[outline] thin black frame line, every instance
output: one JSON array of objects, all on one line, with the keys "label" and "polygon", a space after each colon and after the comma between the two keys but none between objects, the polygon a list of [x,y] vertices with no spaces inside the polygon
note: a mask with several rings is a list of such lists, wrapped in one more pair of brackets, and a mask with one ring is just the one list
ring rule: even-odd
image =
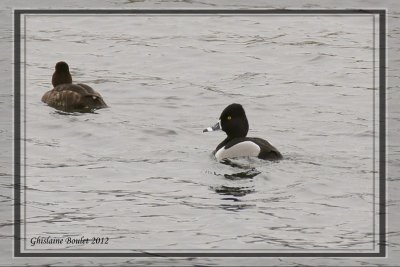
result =
[{"label": "thin black frame line", "polygon": [[35,9],[16,9],[13,11],[23,14],[23,13],[36,14],[57,14],[61,12],[63,13],[76,14],[172,14],[224,14],[259,14],[263,15],[268,14],[319,14],[383,14],[387,11],[384,9],[84,9],[86,10],[78,9],[49,9],[45,10]]},{"label": "thin black frame line", "polygon": [[21,88],[20,79],[20,69],[19,71],[21,55],[20,54],[21,49],[20,46],[20,25],[20,13],[14,11],[14,80],[14,146],[14,254],[16,255],[21,254],[20,248],[21,214],[20,206],[21,198],[20,192],[21,188],[20,182],[21,178],[20,153],[20,148],[21,150],[20,141],[20,86]]},{"label": "thin black frame line", "polygon": [[[15,104],[14,120],[15,126],[14,136],[15,144],[14,149],[19,148],[17,151],[20,152],[20,86],[20,70],[16,67],[20,65],[20,22],[21,14],[29,13],[46,14],[61,12],[65,12],[81,14],[93,14],[91,13],[112,14],[126,13],[133,14],[143,13],[152,14],[165,14],[175,12],[175,14],[202,14],[206,12],[213,14],[282,14],[302,13],[305,14],[332,14],[340,12],[350,14],[353,12],[365,14],[375,13],[379,14],[379,57],[380,65],[379,78],[380,84],[379,88],[380,92],[380,122],[379,127],[380,137],[380,187],[380,206],[379,210],[380,220],[380,233],[379,252],[375,253],[267,253],[195,253],[196,256],[221,257],[269,257],[273,256],[278,257],[315,257],[319,256],[336,257],[384,257],[386,253],[386,236],[385,232],[386,228],[386,203],[386,190],[385,169],[386,165],[385,158],[385,147],[381,145],[385,145],[385,110],[384,108],[382,113],[382,106],[385,108],[385,92],[386,83],[385,79],[386,53],[386,24],[386,10],[321,10],[256,10],[185,10],[178,10],[46,10],[43,12],[40,10],[14,10],[14,35],[15,39],[14,48],[14,54],[15,64],[14,68],[15,86]],[[20,209],[18,209],[20,202],[20,158],[18,153],[14,153],[15,167],[14,175],[17,180],[14,189],[16,206],[14,206],[16,222],[20,223]],[[15,256],[29,256],[32,254],[39,255],[39,253],[21,253],[19,244],[20,240],[20,225],[15,225],[14,230],[16,243],[14,244],[15,252]],[[92,257],[93,255],[98,256],[133,256],[132,253],[114,253],[110,254],[104,253],[99,255],[98,253],[78,253],[77,255]],[[193,253],[160,253],[152,256],[169,256],[174,257],[193,256]],[[77,256],[70,253],[57,253],[57,255],[70,256]],[[40,253],[41,256],[47,256],[51,257],[56,255],[56,252],[49,255],[46,253]],[[149,253],[135,253],[133,254],[148,257]]]},{"label": "thin black frame line", "polygon": [[385,93],[386,85],[386,11],[385,13],[380,14],[379,21],[379,32],[380,36],[379,41],[379,104],[380,111],[379,114],[379,157],[380,191],[379,211],[380,217],[379,222],[380,232],[379,241],[381,254],[386,254],[386,186],[386,91]]},{"label": "thin black frame line", "polygon": [[[26,58],[27,54],[26,49],[27,51],[26,40],[27,40],[26,35],[26,18],[24,15],[24,37],[23,35],[24,40],[24,91],[24,109],[23,113],[24,119],[23,124],[24,122],[24,138],[23,136],[24,144],[24,163],[23,161],[24,167],[24,182],[22,187],[20,188],[23,188],[24,196],[23,202],[24,218],[23,222],[24,226],[23,228],[24,230],[24,239],[27,235],[27,226],[26,222],[27,214],[27,204],[26,206],[27,194],[26,186],[27,184],[26,177],[27,173],[26,162],[27,158],[26,141],[27,134],[26,131],[27,127],[26,126],[26,106],[27,108],[26,101],[26,85],[27,87],[26,80]],[[26,242],[24,242],[24,251],[26,248]]]},{"label": "thin black frame line", "polygon": [[[375,232],[374,223],[375,214],[373,209],[373,232],[372,237],[373,235],[372,246],[374,248],[370,249],[375,252]],[[201,251],[212,250],[210,249],[197,249],[199,250],[193,249],[159,249],[159,251],[164,250],[169,251],[173,250],[174,251],[181,251],[179,250],[185,251],[192,250],[196,251],[203,250]],[[24,49],[25,60],[26,58],[26,15],[24,15],[24,41],[25,43]],[[25,215],[24,219],[25,239],[27,235],[26,230],[26,196],[24,199],[24,207]],[[242,249],[240,250],[259,251],[273,251],[274,249]],[[309,249],[312,251],[324,250],[335,251],[342,251],[346,249]],[[35,249],[28,249],[26,240],[24,243],[24,251],[35,251]],[[25,107],[24,111],[25,121],[26,123],[26,97],[25,99]],[[361,251],[364,249],[347,249],[347,251]],[[25,145],[25,155],[24,159],[26,163],[26,139],[24,139]],[[296,251],[300,249],[286,249],[285,250],[290,252],[291,250]],[[128,250],[130,249],[107,249],[109,250]],[[26,184],[26,164],[25,165],[25,186]],[[24,69],[26,74],[26,62],[24,62]],[[220,249],[217,251],[230,250],[228,249]],[[154,249],[143,249],[147,251],[151,251]],[[84,250],[97,250],[95,249],[81,249]],[[26,82],[25,84],[25,96],[26,94]],[[374,22],[375,15],[372,16]],[[26,126],[25,129],[25,138],[26,136]],[[62,15],[68,16],[68,14],[64,14]],[[26,194],[26,190],[24,190],[25,196]],[[369,251],[367,249],[363,251]],[[135,250],[140,250],[138,249],[132,249]],[[373,195],[375,192],[373,190]],[[72,251],[71,249],[67,251]],[[375,195],[372,197],[375,198]],[[375,26],[373,23],[373,27]],[[366,14],[369,15],[371,14]],[[373,30],[374,32],[374,27]],[[374,169],[374,164],[373,167]],[[334,253],[336,252],[331,252]]]},{"label": "thin black frame line", "polygon": [[[42,17],[46,16],[50,17],[54,16],[59,17],[85,17],[96,16],[100,15],[113,17],[114,16],[119,17],[123,16],[148,17],[174,17],[178,16],[182,17],[205,16],[210,16],[233,17],[238,17],[243,16],[241,17],[256,16],[262,16],[262,14],[210,14],[206,13],[196,14],[146,14],[105,14],[84,14],[78,13],[76,14],[24,14],[24,16],[29,17],[33,17],[38,16]],[[348,16],[355,17],[359,16],[360,17],[370,16],[374,14],[367,13],[365,14],[321,14],[321,16],[328,17],[344,17]],[[316,16],[316,14],[264,14],[264,15],[284,17],[297,17]]]},{"label": "thin black frame line", "polygon": [[375,107],[376,109],[375,103],[376,99],[375,98],[375,74],[376,76],[375,67],[375,37],[376,39],[375,31],[376,23],[375,18],[375,14],[373,17],[373,27],[372,40],[373,44],[372,55],[372,68],[373,72],[372,85],[373,83],[372,90],[372,119],[373,123],[372,128],[372,145],[373,149],[372,162],[373,162],[372,167],[372,172],[373,176],[372,183],[373,197],[372,201],[373,205],[373,249],[375,249],[376,244],[376,238],[375,233],[376,229],[375,225],[376,221],[375,219],[376,215],[376,211],[375,204],[376,206],[375,195],[375,185],[376,181],[375,168],[376,161],[375,160],[375,153],[376,149],[375,144],[375,126],[376,120],[375,115]]}]

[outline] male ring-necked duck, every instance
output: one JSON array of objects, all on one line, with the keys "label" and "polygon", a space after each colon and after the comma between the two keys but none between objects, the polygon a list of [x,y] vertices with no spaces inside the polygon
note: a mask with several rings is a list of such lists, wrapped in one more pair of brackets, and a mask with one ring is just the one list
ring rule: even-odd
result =
[{"label": "male ring-necked duck", "polygon": [[52,83],[54,88],[44,94],[41,101],[56,109],[68,112],[90,112],[96,109],[106,108],[107,106],[101,95],[89,86],[85,84],[72,84],[72,77],[69,71],[69,65],[62,61],[56,64],[54,73],[52,77]]},{"label": "male ring-necked duck", "polygon": [[248,121],[243,107],[239,104],[234,103],[226,107],[221,114],[220,119],[214,126],[204,129],[203,132],[209,132],[219,130],[223,130],[229,136],[217,146],[214,152],[215,157],[219,161],[226,158],[231,158],[249,156],[255,156],[261,159],[268,160],[274,160],[281,159],[282,157],[281,153],[273,146],[264,139],[252,137],[246,137],[249,127]]}]

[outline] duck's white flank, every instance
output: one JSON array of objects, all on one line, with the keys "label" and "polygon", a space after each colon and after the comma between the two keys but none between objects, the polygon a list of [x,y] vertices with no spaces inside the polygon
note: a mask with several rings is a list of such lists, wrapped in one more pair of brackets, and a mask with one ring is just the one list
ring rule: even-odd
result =
[{"label": "duck's white flank", "polygon": [[225,149],[225,147],[220,148],[215,154],[216,159],[219,161],[226,158],[233,158],[247,156],[258,156],[260,152],[260,148],[256,143],[249,141],[245,141],[240,143],[239,143],[227,149]]}]

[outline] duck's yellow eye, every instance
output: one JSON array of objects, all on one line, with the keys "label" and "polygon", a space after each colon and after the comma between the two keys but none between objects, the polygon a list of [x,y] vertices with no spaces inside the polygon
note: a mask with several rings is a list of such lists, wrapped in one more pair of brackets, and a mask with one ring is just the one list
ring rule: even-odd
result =
[{"label": "duck's yellow eye", "polygon": [[228,116],[227,119],[230,120],[231,120],[231,116]]}]

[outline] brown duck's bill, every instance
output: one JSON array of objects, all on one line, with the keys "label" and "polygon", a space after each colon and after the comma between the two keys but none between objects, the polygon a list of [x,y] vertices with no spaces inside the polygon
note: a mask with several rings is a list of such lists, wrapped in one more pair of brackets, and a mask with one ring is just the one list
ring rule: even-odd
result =
[{"label": "brown duck's bill", "polygon": [[221,124],[219,120],[214,126],[210,127],[207,128],[202,131],[204,132],[208,132],[217,131],[222,129],[221,126]]}]

